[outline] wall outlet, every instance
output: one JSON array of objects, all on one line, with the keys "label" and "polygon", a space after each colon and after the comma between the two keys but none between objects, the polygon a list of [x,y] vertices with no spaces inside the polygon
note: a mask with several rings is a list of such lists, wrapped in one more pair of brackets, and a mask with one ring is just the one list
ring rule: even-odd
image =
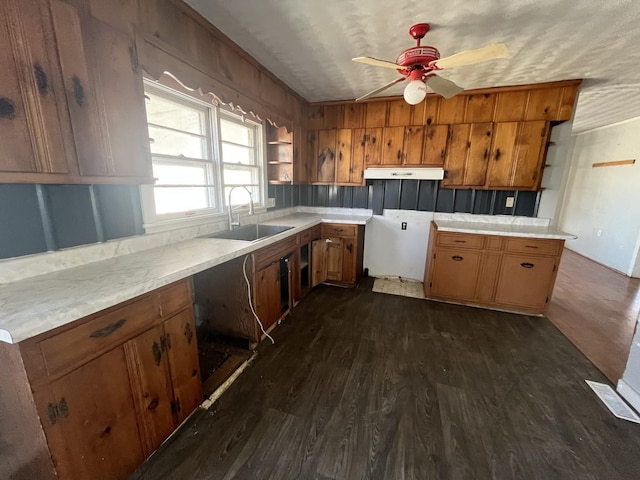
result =
[{"label": "wall outlet", "polygon": [[271,207],[275,207],[276,203],[276,202],[275,198],[267,198],[267,208]]},{"label": "wall outlet", "polygon": [[595,235],[596,237],[600,237],[602,234],[602,229],[595,229]]},{"label": "wall outlet", "polygon": [[407,228],[407,222],[402,222],[401,225],[401,230],[406,230]]},{"label": "wall outlet", "polygon": [[514,205],[515,198],[511,196],[507,197],[506,198],[505,208],[512,208]]}]

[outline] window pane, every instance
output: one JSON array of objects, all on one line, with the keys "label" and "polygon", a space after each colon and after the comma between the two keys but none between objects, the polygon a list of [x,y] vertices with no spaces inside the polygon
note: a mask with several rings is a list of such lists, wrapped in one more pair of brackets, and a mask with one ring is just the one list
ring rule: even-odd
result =
[{"label": "window pane", "polygon": [[158,127],[149,125],[149,135],[152,140],[150,145],[152,153],[178,156],[182,155],[186,157],[195,158],[207,158],[206,143],[205,139],[184,133],[175,132]]},{"label": "window pane", "polygon": [[228,167],[224,169],[224,185],[245,185],[258,183],[254,177],[253,172],[249,170],[232,169]]},{"label": "window pane", "polygon": [[181,164],[172,164],[155,161],[153,163],[153,174],[159,184],[166,185],[170,184],[177,185],[207,185],[207,170],[206,165],[202,164],[189,163]]},{"label": "window pane", "polygon": [[222,141],[231,142],[247,146],[253,146],[253,127],[248,127],[222,118],[220,119],[221,137]]},{"label": "window pane", "polygon": [[207,187],[170,187],[164,188],[155,186],[154,191],[156,214],[160,215],[169,213],[186,212],[194,210],[198,210],[210,207]]},{"label": "window pane", "polygon": [[[248,205],[249,203],[249,196],[244,188],[239,187],[234,189],[231,200],[231,206]],[[258,187],[247,187],[251,191],[253,198],[254,205],[258,205],[260,202],[259,191]],[[224,191],[224,195],[225,203],[227,203],[229,198],[229,193],[232,187],[230,186],[225,186]]]},{"label": "window pane", "polygon": [[190,132],[198,134],[204,134],[205,128],[205,112],[197,109],[191,108],[183,104],[167,100],[162,97],[146,92],[147,96],[151,99],[146,102],[147,117],[149,122],[152,123]]},{"label": "window pane", "polygon": [[249,148],[225,143],[222,143],[222,154],[223,162],[228,163],[248,165],[253,165],[253,150]]}]

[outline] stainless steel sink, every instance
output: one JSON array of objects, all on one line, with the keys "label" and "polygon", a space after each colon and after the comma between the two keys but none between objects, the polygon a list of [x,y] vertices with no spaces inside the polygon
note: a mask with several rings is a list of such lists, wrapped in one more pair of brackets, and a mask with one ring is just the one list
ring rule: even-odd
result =
[{"label": "stainless steel sink", "polygon": [[226,231],[207,236],[209,238],[229,239],[246,241],[251,242],[283,232],[293,228],[288,226],[266,225],[257,224],[255,225],[247,225],[230,231]]}]

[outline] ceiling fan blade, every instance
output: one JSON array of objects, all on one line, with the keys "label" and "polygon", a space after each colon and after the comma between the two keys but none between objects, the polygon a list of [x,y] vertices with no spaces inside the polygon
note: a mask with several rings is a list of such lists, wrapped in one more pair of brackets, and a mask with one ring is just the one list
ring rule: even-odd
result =
[{"label": "ceiling fan blade", "polygon": [[351,60],[353,61],[379,67],[389,68],[396,69],[394,70],[405,68],[400,65],[398,65],[392,62],[376,59],[372,57],[356,57]]},{"label": "ceiling fan blade", "polygon": [[432,75],[425,81],[426,85],[432,89],[435,93],[447,99],[452,97],[463,91],[464,89],[453,82],[449,80],[436,75]]},{"label": "ceiling fan blade", "polygon": [[360,101],[370,97],[379,93],[389,88],[395,84],[400,82],[406,80],[406,77],[402,77],[395,80],[364,95],[355,99],[355,101]]},{"label": "ceiling fan blade", "polygon": [[435,65],[437,68],[442,69],[475,64],[499,58],[503,58],[508,56],[509,52],[505,44],[497,43],[476,49],[464,51],[450,56],[433,61],[430,65]]}]

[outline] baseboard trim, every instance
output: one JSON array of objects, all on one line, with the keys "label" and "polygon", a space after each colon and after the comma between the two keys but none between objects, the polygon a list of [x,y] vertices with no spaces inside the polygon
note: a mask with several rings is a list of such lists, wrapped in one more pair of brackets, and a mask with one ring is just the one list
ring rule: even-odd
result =
[{"label": "baseboard trim", "polygon": [[626,382],[622,378],[618,382],[616,390],[636,411],[640,412],[640,392],[637,391]]}]

